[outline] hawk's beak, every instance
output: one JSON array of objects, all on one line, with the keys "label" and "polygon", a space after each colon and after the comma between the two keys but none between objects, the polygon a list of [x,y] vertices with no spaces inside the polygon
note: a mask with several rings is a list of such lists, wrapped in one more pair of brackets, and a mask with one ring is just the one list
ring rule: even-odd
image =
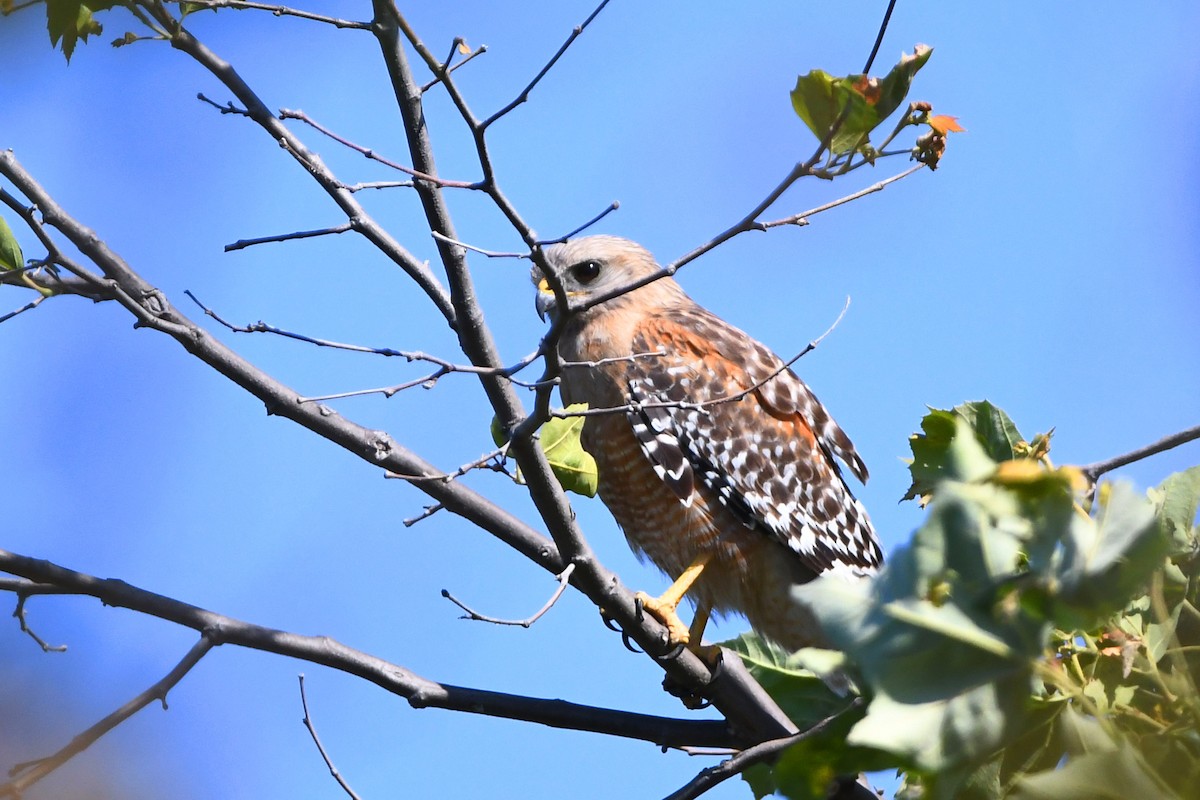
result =
[{"label": "hawk's beak", "polygon": [[535,301],[536,309],[540,319],[545,320],[548,313],[553,320],[556,307],[556,299],[549,285],[547,280],[543,277],[539,282],[537,286],[537,295]]}]

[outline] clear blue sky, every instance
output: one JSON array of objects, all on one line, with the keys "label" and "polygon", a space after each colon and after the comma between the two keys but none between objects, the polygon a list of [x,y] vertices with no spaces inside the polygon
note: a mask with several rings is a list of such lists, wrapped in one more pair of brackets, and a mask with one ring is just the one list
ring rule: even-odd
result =
[{"label": "clear blue sky", "polygon": [[[900,3],[880,53],[879,72],[919,41],[936,48],[913,93],[964,124],[941,166],[798,228],[744,236],[687,267],[679,278],[698,300],[787,356],[824,331],[851,296],[847,318],[798,368],[857,444],[874,477],[860,493],[890,549],[907,538],[923,514],[898,500],[909,483],[902,459],[924,409],[985,397],[1008,410],[1027,434],[1056,427],[1053,456],[1060,464],[1098,461],[1200,422],[1200,208],[1197,203],[1200,9],[1196,4]],[[464,622],[438,592],[445,587],[493,615],[524,616],[543,603],[553,580],[484,534],[445,513],[405,530],[424,496],[278,418],[159,334],[134,330],[122,309],[64,297],[0,327],[0,448],[7,473],[0,546],[173,596],[257,624],[329,636],[445,682],[662,714],[686,713],[659,689],[660,674],[648,660],[625,652],[586,600],[572,593],[530,631]],[[62,203],[188,313],[187,288],[232,321],[259,320],[338,340],[453,355],[453,339],[399,271],[350,235],[222,253],[232,240],[339,223],[335,207],[257,127],[196,101],[198,90],[223,103],[230,95],[184,56],[157,42],[115,50],[105,44],[130,26],[113,14],[101,39],[79,49],[69,67],[49,47],[39,9],[0,21],[0,138]],[[503,188],[542,235],[560,235],[618,199],[622,206],[600,229],[637,239],[669,261],[738,219],[814,146],[787,99],[797,74],[816,68],[846,74],[863,66],[884,2],[693,5],[614,1],[527,103],[494,129],[493,146]],[[114,798],[339,798],[302,726],[295,674],[307,672],[312,713],[338,767],[363,797],[662,797],[711,762],[637,743],[434,710],[419,711],[359,680],[273,656],[223,647],[211,654],[171,695],[169,712],[150,707],[28,797],[70,797],[93,776]],[[30,623],[69,652],[43,655],[12,623],[0,626],[0,763],[46,754],[162,676],[192,644],[193,633],[80,598],[40,598],[30,603]],[[190,27],[238,69],[272,107],[300,108],[345,135],[404,161],[398,118],[372,37],[254,12],[195,15]],[[490,52],[456,74],[481,115],[508,102],[591,9],[585,2],[499,3],[418,4],[410,19],[438,54],[458,35]],[[489,450],[489,409],[471,377],[449,376],[434,390],[340,401],[338,410],[451,469]],[[418,366],[213,330],[222,339],[303,394],[321,394],[397,383],[420,374]],[[472,260],[489,319],[507,358],[530,352],[542,331],[523,264]],[[598,555],[630,585],[658,591],[664,580],[634,559],[599,501],[577,501],[578,515]],[[477,177],[468,139],[443,94],[431,91],[427,108],[444,176]],[[411,193],[360,195],[405,245],[424,258],[436,254]],[[482,247],[510,249],[516,238],[480,195],[451,196],[461,236]],[[831,185],[805,181],[782,198],[775,217],[801,211],[902,170],[895,159]],[[394,176],[296,127],[347,182]],[[1195,444],[1123,471],[1143,488],[1200,460]],[[499,475],[479,474],[469,483],[533,521],[530,504]],[[367,3],[310,3],[312,8],[365,17]],[[0,314],[27,302],[29,292],[3,287]],[[710,796],[749,797],[735,781]],[[19,232],[28,256],[41,254],[30,235]]]}]

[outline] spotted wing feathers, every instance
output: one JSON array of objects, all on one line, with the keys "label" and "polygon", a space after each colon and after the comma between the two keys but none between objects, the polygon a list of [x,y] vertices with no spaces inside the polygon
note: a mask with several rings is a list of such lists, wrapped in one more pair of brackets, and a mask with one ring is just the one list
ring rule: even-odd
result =
[{"label": "spotted wing feathers", "polygon": [[634,339],[635,353],[663,349],[663,357],[630,359],[624,372],[631,402],[628,416],[643,450],[658,474],[685,505],[691,505],[701,485],[745,526],[762,529],[788,546],[815,572],[838,571],[857,575],[873,572],[883,558],[867,513],[849,491],[834,459],[840,459],[863,481],[868,472],[848,439],[808,388],[761,344],[697,306],[659,314],[641,323]]}]

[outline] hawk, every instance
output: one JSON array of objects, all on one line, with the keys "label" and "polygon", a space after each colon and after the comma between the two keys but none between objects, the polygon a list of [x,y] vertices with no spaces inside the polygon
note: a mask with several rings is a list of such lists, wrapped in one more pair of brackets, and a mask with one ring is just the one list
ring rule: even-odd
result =
[{"label": "hawk", "polygon": [[[637,243],[612,236],[591,236],[547,247],[544,258],[566,292],[571,309],[557,341],[563,403],[587,403],[591,410],[583,425],[582,445],[597,460],[600,497],[615,518],[632,549],[676,581],[658,600],[639,594],[647,610],[667,625],[672,641],[697,647],[709,613],[740,612],[760,634],[791,650],[823,641],[811,612],[790,599],[790,587],[829,572],[852,578],[873,574],[883,561],[880,546],[867,514],[848,488],[839,461],[864,483],[869,475],[853,444],[806,385],[766,347],[694,302],[672,278],[665,276],[619,294],[661,270],[650,253]],[[534,267],[538,314],[561,315],[547,278]],[[690,632],[674,611],[685,593],[697,607]]]}]

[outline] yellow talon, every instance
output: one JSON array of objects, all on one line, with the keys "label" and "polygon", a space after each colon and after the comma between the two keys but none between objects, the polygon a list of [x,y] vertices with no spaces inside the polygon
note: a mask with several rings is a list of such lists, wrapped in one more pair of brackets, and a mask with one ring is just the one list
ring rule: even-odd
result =
[{"label": "yellow talon", "polygon": [[672,602],[665,593],[661,598],[655,598],[643,592],[638,592],[635,596],[644,610],[661,623],[668,629],[668,645],[688,644],[691,639],[689,628],[679,617],[677,612],[678,600]]},{"label": "yellow talon", "polygon": [[668,628],[668,645],[686,644],[694,651],[699,652],[702,634],[708,618],[708,608],[698,609],[690,630],[679,617],[677,611],[678,606],[687,592],[701,575],[705,567],[712,557],[712,553],[704,553],[697,557],[659,598],[652,597],[643,592],[638,592],[636,596],[644,610]]}]

